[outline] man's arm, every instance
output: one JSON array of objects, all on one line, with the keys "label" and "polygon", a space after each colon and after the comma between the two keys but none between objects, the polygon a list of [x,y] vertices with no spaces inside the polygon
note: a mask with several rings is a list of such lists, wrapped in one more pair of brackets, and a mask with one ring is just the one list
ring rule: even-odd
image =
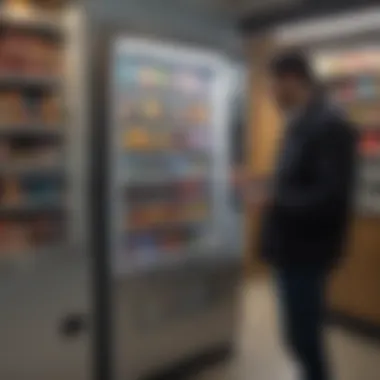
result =
[{"label": "man's arm", "polygon": [[315,179],[311,185],[306,188],[292,187],[283,190],[277,199],[274,199],[274,206],[280,214],[289,217],[299,218],[303,220],[316,218],[324,215],[336,207],[340,207],[349,198],[353,186],[356,144],[356,137],[353,129],[342,121],[336,121],[324,126],[323,130],[318,137],[317,150]]}]

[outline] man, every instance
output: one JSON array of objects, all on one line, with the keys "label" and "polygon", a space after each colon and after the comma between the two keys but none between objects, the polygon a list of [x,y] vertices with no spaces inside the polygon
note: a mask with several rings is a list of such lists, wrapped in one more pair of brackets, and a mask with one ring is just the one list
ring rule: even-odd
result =
[{"label": "man", "polygon": [[325,306],[325,290],[327,278],[330,270],[340,257],[348,222],[354,173],[355,149],[355,133],[338,108],[330,104],[321,92],[313,72],[306,59],[301,53],[289,52],[275,58],[270,66],[270,71],[275,99],[286,120],[285,133],[279,152],[273,184],[264,213],[262,239],[262,254],[274,269],[277,282],[287,341],[300,364],[306,380],[326,380],[330,378],[328,372],[323,344],[322,329]]}]

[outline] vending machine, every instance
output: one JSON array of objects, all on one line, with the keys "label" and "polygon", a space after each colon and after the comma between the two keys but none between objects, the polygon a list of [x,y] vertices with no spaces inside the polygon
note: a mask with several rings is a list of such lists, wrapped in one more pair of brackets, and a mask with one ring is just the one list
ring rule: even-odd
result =
[{"label": "vending machine", "polygon": [[86,175],[87,144],[86,105],[83,95],[86,84],[82,69],[87,69],[83,63],[85,14],[81,5],[70,2],[2,1],[0,5],[0,187],[0,314],[0,378],[20,380],[79,380],[91,378],[91,360],[92,334],[91,327],[80,332],[82,320],[92,319],[90,273],[91,256],[87,249],[85,201],[88,197]]},{"label": "vending machine", "polygon": [[233,77],[227,60],[216,54],[165,43],[127,37],[117,34],[108,39],[104,51],[108,65],[98,65],[107,72],[99,73],[99,77],[104,77],[106,109],[103,126],[106,160],[103,168],[106,181],[105,193],[107,228],[104,243],[111,299],[111,315],[108,321],[112,355],[110,360],[115,371],[115,378],[139,379],[213,352],[230,352],[234,344],[241,252],[237,216],[232,211],[234,204],[229,184],[229,153],[230,101]]}]

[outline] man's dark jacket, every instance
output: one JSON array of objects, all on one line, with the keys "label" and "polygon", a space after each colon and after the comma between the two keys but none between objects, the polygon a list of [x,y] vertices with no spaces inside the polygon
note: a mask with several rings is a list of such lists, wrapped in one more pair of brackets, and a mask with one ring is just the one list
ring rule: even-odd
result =
[{"label": "man's dark jacket", "polygon": [[262,237],[262,251],[264,258],[272,264],[283,267],[308,266],[329,266],[335,263],[341,253],[347,225],[349,220],[354,177],[356,145],[356,134],[354,129],[339,111],[322,99],[315,99],[286,129],[284,140],[279,153],[274,180],[273,200],[264,213]]}]

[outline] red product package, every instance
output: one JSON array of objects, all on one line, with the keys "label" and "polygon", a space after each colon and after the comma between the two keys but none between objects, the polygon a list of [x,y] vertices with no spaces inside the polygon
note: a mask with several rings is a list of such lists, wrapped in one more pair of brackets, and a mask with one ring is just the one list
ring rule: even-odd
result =
[{"label": "red product package", "polygon": [[17,33],[12,31],[8,31],[4,36],[3,43],[3,58],[4,70],[11,73],[22,73],[25,68],[25,55],[27,52],[27,46],[25,46],[25,37],[21,33]]}]

